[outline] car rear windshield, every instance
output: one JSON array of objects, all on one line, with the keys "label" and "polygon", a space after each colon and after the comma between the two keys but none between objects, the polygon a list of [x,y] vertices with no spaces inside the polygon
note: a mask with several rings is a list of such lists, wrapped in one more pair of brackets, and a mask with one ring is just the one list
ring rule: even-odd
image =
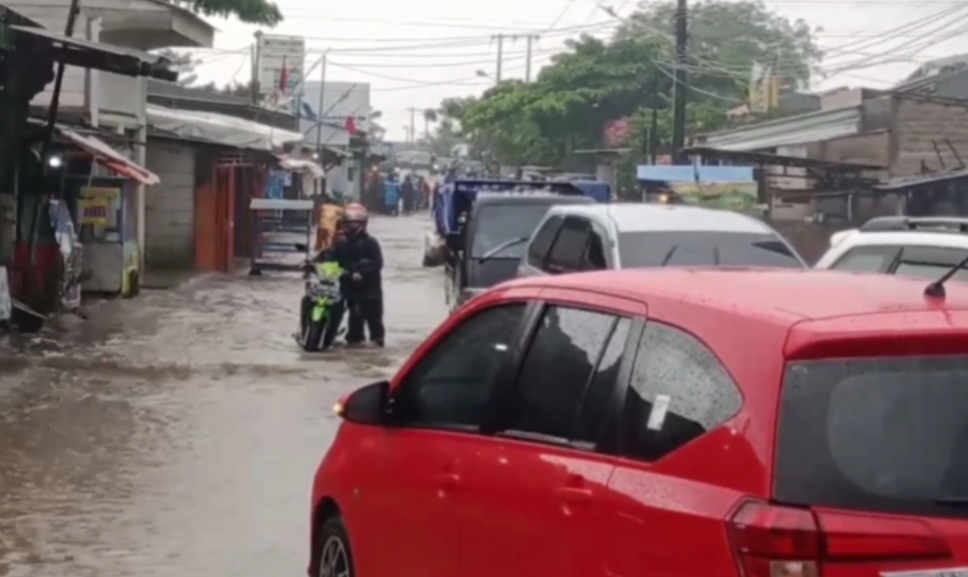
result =
[{"label": "car rear windshield", "polygon": [[948,357],[884,358],[798,362],[788,365],[783,383],[778,428],[774,496],[779,502],[876,512],[968,517],[968,356]]},{"label": "car rear windshield", "polygon": [[[497,204],[481,206],[475,217],[475,229],[471,252],[471,256],[477,258],[483,256],[501,244],[517,238],[529,238],[552,205],[544,204],[513,203],[515,204]],[[505,249],[494,255],[495,258],[521,258],[525,253],[527,242],[521,242]]]},{"label": "car rear windshield", "polygon": [[619,234],[619,251],[623,268],[670,266],[693,266],[726,265],[799,268],[804,266],[785,243],[774,234],[762,234],[696,231],[654,232],[637,232]]}]

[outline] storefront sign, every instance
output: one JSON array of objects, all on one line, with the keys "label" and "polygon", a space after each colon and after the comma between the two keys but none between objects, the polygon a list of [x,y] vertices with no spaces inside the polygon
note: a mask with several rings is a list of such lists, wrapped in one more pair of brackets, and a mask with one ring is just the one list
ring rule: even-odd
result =
[{"label": "storefront sign", "polygon": [[120,188],[94,187],[85,187],[80,190],[78,202],[79,222],[81,226],[89,225],[97,228],[108,229],[113,229],[117,227],[118,218],[117,214],[120,208],[121,192]]},{"label": "storefront sign", "polygon": [[6,321],[10,319],[12,309],[12,305],[9,292],[9,288],[7,272],[5,267],[0,266],[0,321]]}]

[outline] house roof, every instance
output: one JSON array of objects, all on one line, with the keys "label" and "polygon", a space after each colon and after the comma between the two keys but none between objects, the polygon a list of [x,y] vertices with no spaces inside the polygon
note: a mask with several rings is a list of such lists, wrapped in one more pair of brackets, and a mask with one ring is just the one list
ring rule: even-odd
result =
[{"label": "house roof", "polygon": [[37,42],[45,43],[60,49],[53,52],[55,60],[81,67],[103,70],[126,76],[148,76],[168,80],[177,79],[177,72],[170,68],[171,62],[164,57],[154,54],[66,36],[43,28],[32,26],[12,25],[8,28]]},{"label": "house roof", "polygon": [[723,150],[740,151],[753,151],[789,145],[803,144],[859,134],[862,129],[862,105],[840,109],[816,111],[785,118],[697,136],[692,139],[696,145]]}]

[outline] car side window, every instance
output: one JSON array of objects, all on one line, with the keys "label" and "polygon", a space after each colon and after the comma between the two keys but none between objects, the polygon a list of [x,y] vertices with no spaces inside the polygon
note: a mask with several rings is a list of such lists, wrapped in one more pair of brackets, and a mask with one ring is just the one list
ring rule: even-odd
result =
[{"label": "car side window", "polygon": [[555,273],[573,272],[579,270],[586,251],[590,234],[590,225],[588,221],[580,218],[568,217],[564,221],[562,226],[554,242],[551,247],[545,268],[548,272]]},{"label": "car side window", "polygon": [[683,446],[734,416],[741,409],[742,397],[731,377],[713,353],[699,340],[686,332],[665,324],[649,321],[638,347],[623,413],[622,452],[629,457],[650,461],[659,459]]},{"label": "car side window", "polygon": [[589,231],[589,241],[580,267],[582,271],[603,270],[608,268],[605,248],[607,244],[601,232],[598,227],[592,226]]},{"label": "car side window", "polygon": [[533,238],[528,248],[528,264],[537,268],[541,268],[564,220],[562,216],[553,216],[548,218]]},{"label": "car side window", "polygon": [[879,246],[860,246],[849,250],[832,265],[830,269],[860,272],[885,272],[895,259],[899,251],[899,247]]},{"label": "car side window", "polygon": [[525,313],[525,305],[517,303],[493,307],[480,312],[467,319],[448,334],[425,356],[405,379],[394,399],[393,413],[395,422],[417,426],[469,428],[479,428],[498,371],[509,354]]},{"label": "car side window", "polygon": [[559,306],[550,306],[545,311],[523,360],[521,370],[507,401],[502,430],[508,434],[595,446],[606,420],[621,357],[629,331],[630,321],[607,314]]}]

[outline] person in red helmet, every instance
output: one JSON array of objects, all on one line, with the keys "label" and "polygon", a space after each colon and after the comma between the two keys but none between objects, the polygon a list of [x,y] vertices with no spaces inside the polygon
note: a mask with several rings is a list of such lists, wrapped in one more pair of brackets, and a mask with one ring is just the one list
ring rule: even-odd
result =
[{"label": "person in red helmet", "polygon": [[342,222],[342,227],[346,240],[335,247],[336,260],[346,272],[342,285],[342,290],[349,313],[346,341],[348,346],[359,346],[365,341],[364,326],[369,331],[369,340],[376,345],[382,347],[385,342],[385,330],[383,322],[383,308],[382,275],[383,261],[382,252],[379,242],[367,232],[368,214],[366,208],[356,202],[345,207]]}]

